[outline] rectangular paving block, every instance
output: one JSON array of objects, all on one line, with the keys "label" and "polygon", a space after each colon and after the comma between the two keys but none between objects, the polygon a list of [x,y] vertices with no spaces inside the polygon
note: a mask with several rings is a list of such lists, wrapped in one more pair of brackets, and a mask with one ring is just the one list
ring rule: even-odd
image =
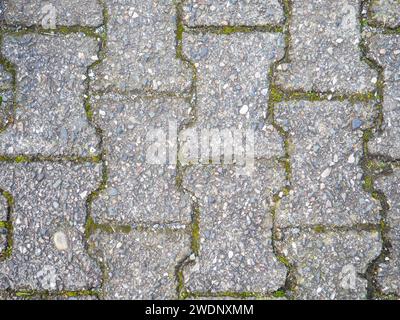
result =
[{"label": "rectangular paving block", "polygon": [[189,90],[192,78],[192,72],[189,66],[176,57],[176,6],[174,0],[104,0],[109,14],[107,30],[107,40],[106,57],[100,65],[94,69],[95,79],[92,87],[94,91],[109,89],[121,91],[141,90],[182,93]]},{"label": "rectangular paving block", "polygon": [[34,25],[49,28],[54,24],[54,26],[82,26],[97,27],[103,24],[103,8],[98,0],[15,0],[3,0],[4,19],[6,24],[13,25],[32,26]]},{"label": "rectangular paving block", "polygon": [[379,201],[374,200],[363,188],[363,173],[360,163],[363,153],[363,129],[370,127],[375,115],[373,106],[368,104],[353,104],[349,102],[329,101],[313,102],[299,101],[281,103],[276,108],[275,112],[276,122],[284,128],[289,134],[291,170],[292,174],[291,189],[288,196],[283,197],[276,214],[278,226],[287,227],[322,224],[336,226],[351,226],[362,223],[379,223]]},{"label": "rectangular paving block", "polygon": [[284,265],[278,261],[274,253],[272,243],[272,209],[273,195],[278,193],[285,184],[285,174],[283,168],[277,163],[271,162],[256,165],[256,170],[253,176],[238,176],[235,166],[195,166],[185,169],[183,185],[185,189],[191,192],[197,200],[198,206],[198,225],[199,233],[196,237],[198,252],[194,252],[193,261],[184,268],[185,287],[190,292],[214,293],[225,292],[256,292],[264,294],[270,293],[284,286],[287,271]]},{"label": "rectangular paving block", "polygon": [[365,63],[361,61],[359,16],[360,0],[338,0],[334,1],[316,0],[292,0],[292,13],[289,26],[291,38],[289,50],[288,60],[279,66],[276,81],[283,89],[290,90],[350,93],[368,92],[374,90],[378,74]]},{"label": "rectangular paving block", "polygon": [[277,0],[241,0],[237,1],[227,0],[189,0],[184,1],[183,14],[184,23],[190,26],[207,26],[228,25],[232,26],[237,25],[243,26],[244,25],[249,26],[283,24],[284,18],[283,5]]},{"label": "rectangular paving block", "polygon": [[348,300],[367,298],[367,280],[360,275],[365,274],[370,263],[381,253],[381,239],[379,233],[374,231],[336,231],[318,232],[311,230],[304,230],[293,228],[281,232],[279,241],[276,242],[277,247],[294,267],[295,285],[292,295],[297,299],[325,300],[329,299]]},{"label": "rectangular paving block", "polygon": [[372,0],[370,5],[369,12],[369,16],[373,22],[377,23],[386,27],[395,28],[400,26],[400,2],[397,0]]},{"label": "rectangular paving block", "polygon": [[399,125],[400,115],[400,35],[375,35],[369,39],[369,54],[370,58],[377,62],[384,70],[384,84],[383,115],[383,120],[382,132],[376,134],[370,142],[368,146],[371,154],[379,155],[396,160],[400,159],[400,145],[399,141],[400,129]]},{"label": "rectangular paving block", "polygon": [[9,72],[7,72],[4,66],[0,64],[0,130],[4,129],[4,128],[9,122],[10,117],[12,113],[13,105],[13,91],[12,93],[13,88],[12,81],[13,81],[12,76]]},{"label": "rectangular paving block", "polygon": [[121,224],[131,224],[140,223],[149,224],[159,223],[163,224],[170,223],[186,224],[191,222],[191,202],[189,196],[179,189],[177,174],[177,154],[178,130],[189,118],[189,104],[183,99],[172,98],[130,97],[113,94],[109,94],[102,96],[94,96],[92,102],[95,121],[104,132],[103,142],[106,156],[108,176],[107,187],[93,203],[93,216],[97,222],[117,222]]},{"label": "rectangular paving block", "polygon": [[11,194],[14,203],[10,216],[13,226],[11,256],[0,262],[0,290],[10,289],[16,291],[22,290],[51,291],[72,291],[97,289],[101,281],[101,272],[99,267],[86,251],[86,242],[84,238],[84,230],[87,216],[86,203],[89,194],[95,190],[100,182],[101,166],[92,164],[74,164],[70,162],[53,163],[49,162],[16,164],[4,162],[0,164],[0,189],[4,190]]},{"label": "rectangular paving block", "polygon": [[385,259],[379,264],[378,273],[378,282],[383,293],[386,294],[395,294],[400,295],[400,193],[398,187],[400,180],[400,171],[398,168],[394,168],[393,174],[381,177],[377,179],[375,187],[384,193],[387,199],[389,206],[386,223],[388,228],[388,239],[391,245],[389,250],[389,254],[385,255]]},{"label": "rectangular paving block", "polygon": [[93,253],[105,264],[107,272],[101,296],[104,299],[130,299],[144,300],[178,299],[178,282],[176,273],[178,265],[190,254],[190,236],[183,231],[162,230],[154,231],[150,230],[144,231],[133,230],[128,234],[109,234],[102,232],[96,233],[91,237],[91,241],[94,245]]},{"label": "rectangular paving block", "polygon": [[0,133],[0,154],[11,156],[25,155],[60,156],[88,156],[98,154],[99,150],[99,140],[94,127],[90,125],[86,116],[84,95],[86,90],[85,80],[88,67],[98,59],[98,42],[82,34],[56,35],[27,34],[23,35],[6,35],[3,40],[1,49],[2,53],[9,61],[15,65],[17,82],[16,112],[13,124],[7,127],[5,131]]}]

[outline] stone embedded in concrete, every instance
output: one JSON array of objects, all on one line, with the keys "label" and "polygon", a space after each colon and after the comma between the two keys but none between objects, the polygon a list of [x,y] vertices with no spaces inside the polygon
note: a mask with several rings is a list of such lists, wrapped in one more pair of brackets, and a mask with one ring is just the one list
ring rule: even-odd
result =
[{"label": "stone embedded in concrete", "polygon": [[191,34],[184,34],[183,45],[184,54],[195,64],[197,70],[196,85],[196,121],[194,125],[195,130],[208,129],[229,130],[239,132],[249,130],[254,131],[255,141],[255,158],[269,159],[276,156],[283,155],[282,140],[278,133],[267,119],[268,115],[269,78],[268,74],[273,63],[283,57],[284,51],[283,35],[267,33],[254,32],[252,33],[235,33],[230,35],[204,34],[195,35]]},{"label": "stone embedded in concrete", "polygon": [[398,189],[398,186],[400,182],[400,171],[398,168],[394,168],[393,174],[388,176],[383,176],[377,179],[375,185],[376,189],[384,192],[390,207],[387,213],[387,218],[386,223],[389,230],[388,235],[388,239],[391,244],[389,251],[389,255],[386,256],[384,261],[379,264],[377,279],[381,289],[384,294],[395,294],[400,295],[400,193]]},{"label": "stone embedded in concrete", "polygon": [[12,113],[13,103],[13,94],[12,89],[13,91],[12,80],[13,82],[12,75],[8,72],[7,72],[4,66],[0,64],[0,131],[4,129],[4,128],[8,123],[10,117]]},{"label": "stone embedded in concrete", "polygon": [[34,26],[32,25],[47,27],[52,21],[57,26],[82,26],[97,27],[103,24],[103,20],[102,7],[99,0],[11,0],[4,0],[4,19],[6,24],[13,25]]},{"label": "stone embedded in concrete", "polygon": [[178,265],[189,255],[190,249],[190,236],[182,231],[150,231],[143,231],[133,230],[128,234],[118,234],[96,233],[91,237],[91,241],[94,245],[94,253],[105,265],[107,270],[105,283],[102,292],[102,298],[107,299],[153,299],[157,300],[164,299],[178,299],[177,290],[178,285],[176,273]]},{"label": "stone embedded in concrete", "polygon": [[370,7],[369,15],[373,22],[377,23],[386,27],[395,28],[400,26],[400,2],[397,0],[372,0]]},{"label": "stone embedded in concrete", "polygon": [[290,22],[290,30],[291,40],[289,50],[288,63],[283,63],[279,66],[276,79],[279,86],[287,90],[313,91],[321,92],[360,93],[374,90],[377,79],[377,72],[361,61],[361,52],[359,47],[360,37],[359,17],[360,0],[342,0],[332,1],[310,0],[293,0],[292,5],[292,16]]},{"label": "stone embedded in concrete", "polygon": [[87,68],[97,59],[98,43],[82,34],[60,35],[51,35],[28,34],[15,36],[7,35],[3,38],[2,49],[3,55],[15,65],[17,81],[16,113],[14,123],[0,134],[0,154],[14,156],[22,154],[27,155],[58,156],[86,156],[93,155],[99,152],[99,140],[94,129],[89,123],[85,113],[84,96],[86,88],[85,83]]},{"label": "stone embedded in concrete", "polygon": [[[98,288],[101,282],[101,271],[99,267],[86,251],[84,231],[87,216],[86,203],[89,194],[97,188],[100,181],[101,166],[90,164],[75,164],[68,162],[53,163],[49,162],[12,164],[4,162],[0,164],[0,188],[8,192],[13,196],[14,204],[11,215],[11,220],[13,225],[12,244],[12,253],[10,257],[0,263],[0,290],[25,290],[74,291]],[[63,232],[68,240],[68,250],[61,251],[56,248],[54,241],[54,235],[58,232]]]},{"label": "stone embedded in concrete", "polygon": [[236,1],[224,0],[226,1],[204,0],[188,0],[184,2],[183,11],[183,22],[189,26],[205,26],[228,25],[232,26],[237,25],[243,26],[244,25],[251,26],[281,24],[284,22],[284,14],[283,7],[278,0],[256,0],[250,1],[246,0]]},{"label": "stone embedded in concrete", "polygon": [[199,242],[199,251],[193,262],[184,268],[185,287],[191,292],[207,292],[211,293],[226,292],[249,292],[270,293],[285,285],[287,271],[284,265],[279,262],[273,252],[272,239],[272,202],[273,195],[279,192],[285,184],[285,174],[283,168],[277,163],[272,162],[257,165],[253,176],[238,176],[235,166],[226,167],[216,166],[195,166],[187,168],[184,175],[183,187],[195,196],[199,205],[199,233],[197,241]]},{"label": "stone embedded in concrete", "polygon": [[377,154],[395,159],[400,159],[400,143],[398,138],[400,134],[400,126],[399,128],[400,115],[400,35],[374,35],[369,41],[369,56],[380,65],[384,68],[384,86],[383,115],[384,121],[381,134],[376,134],[369,144],[369,152],[372,154]]},{"label": "stone embedded in concrete", "polygon": [[[277,225],[281,227],[293,227],[319,224],[337,226],[350,226],[363,223],[379,223],[379,202],[373,199],[363,188],[363,171],[360,164],[363,153],[363,129],[370,127],[374,118],[374,107],[367,104],[353,104],[349,102],[328,101],[314,102],[301,101],[280,103],[275,109],[276,122],[289,132],[290,142],[290,159],[292,176],[291,189],[288,196],[284,196],[276,212]],[[360,121],[361,126],[354,126],[356,120]]]},{"label": "stone embedded in concrete", "polygon": [[340,231],[319,233],[311,230],[288,229],[281,233],[281,239],[275,242],[279,250],[289,261],[294,267],[294,273],[296,285],[292,293],[296,299],[316,299],[320,300],[335,299],[343,300],[367,299],[367,281],[364,276],[370,263],[381,253],[381,239],[379,233],[375,231]]},{"label": "stone embedded in concrete", "polygon": [[[184,194],[178,187],[177,168],[177,131],[189,118],[189,105],[184,99],[172,98],[128,97],[112,94],[102,96],[93,96],[92,103],[95,121],[103,131],[104,135],[103,141],[108,174],[107,187],[93,203],[93,216],[97,222],[117,222],[121,224],[148,223],[191,223],[191,202],[189,196]],[[157,137],[162,139],[160,147],[160,162],[150,159],[153,154],[152,147],[156,145]],[[152,137],[152,132],[158,135]]]},{"label": "stone embedded in concrete", "polygon": [[109,17],[107,32],[107,40],[106,57],[98,67],[94,69],[95,80],[91,89],[96,90],[114,89],[118,91],[145,90],[180,93],[187,91],[190,87],[192,78],[191,67],[176,57],[176,3],[172,0],[156,0],[152,1],[134,0],[106,0],[105,3],[108,9]]},{"label": "stone embedded in concrete", "polygon": [[7,221],[8,211],[8,204],[6,198],[0,194],[0,221]]}]

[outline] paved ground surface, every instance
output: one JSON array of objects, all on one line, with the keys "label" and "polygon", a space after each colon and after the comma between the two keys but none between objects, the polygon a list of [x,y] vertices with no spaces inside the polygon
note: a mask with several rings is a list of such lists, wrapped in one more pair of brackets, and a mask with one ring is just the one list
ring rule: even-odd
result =
[{"label": "paved ground surface", "polygon": [[[202,299],[206,297],[254,299],[398,299],[400,295],[400,117],[400,0],[59,0],[0,0],[0,299]],[[236,153],[251,152],[252,164],[230,157],[229,148],[213,154],[221,141],[214,134],[206,135],[206,129],[228,130],[223,141],[245,139],[228,133],[251,129],[252,136],[246,136],[246,147],[235,149]],[[156,154],[168,162],[150,163],[147,152],[153,144],[146,138],[154,129],[167,139],[168,150]],[[201,132],[201,139],[210,139],[209,150],[196,162],[189,131]],[[246,149],[254,140],[255,150]]]}]

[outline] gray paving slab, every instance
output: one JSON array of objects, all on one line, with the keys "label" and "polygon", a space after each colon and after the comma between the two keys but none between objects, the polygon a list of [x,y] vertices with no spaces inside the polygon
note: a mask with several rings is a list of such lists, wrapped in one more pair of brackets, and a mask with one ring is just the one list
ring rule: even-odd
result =
[{"label": "gray paving slab", "polygon": [[15,118],[12,125],[8,126],[0,136],[0,154],[12,156],[22,155],[63,156],[91,156],[99,153],[99,139],[93,126],[88,122],[85,112],[85,102],[84,97],[86,89],[85,82],[87,69],[93,62],[97,60],[98,44],[95,40],[87,37],[82,34],[55,35],[26,34],[28,35],[6,35],[3,40],[1,51],[4,56],[15,65],[17,76],[17,105]]},{"label": "gray paving slab", "polygon": [[395,28],[400,26],[400,2],[397,0],[372,0],[371,2],[369,14],[373,22],[377,22],[377,23],[386,27]]},{"label": "gray paving slab", "polygon": [[276,79],[278,84],[283,88],[287,90],[313,91],[320,92],[357,93],[374,90],[378,74],[365,63],[361,61],[359,16],[360,0],[344,0],[332,1],[310,0],[293,0],[292,5],[292,15],[289,26],[291,38],[288,55],[289,61],[282,63],[278,68]]},{"label": "gray paving slab", "polygon": [[[95,121],[102,129],[104,134],[103,142],[106,156],[108,176],[107,187],[93,203],[93,216],[97,222],[115,222],[123,224],[145,223],[172,223],[189,224],[191,220],[191,202],[189,196],[179,190],[177,174],[177,152],[178,130],[189,118],[189,105],[184,99],[139,97],[128,97],[112,94],[102,96],[94,96],[92,102]],[[157,158],[157,149],[161,154]]]},{"label": "gray paving slab", "polygon": [[278,261],[273,251],[272,242],[272,197],[285,185],[285,176],[283,168],[276,163],[262,164],[256,166],[253,177],[245,176],[238,177],[234,166],[230,167],[210,166],[195,166],[190,168],[185,172],[183,186],[192,193],[199,203],[199,233],[198,237],[199,251],[191,256],[193,260],[184,270],[184,278],[187,289],[191,292],[248,292],[271,293],[284,285],[287,271],[284,265]]},{"label": "gray paving slab", "polygon": [[51,29],[51,25],[58,26],[81,26],[98,27],[102,25],[103,21],[103,9],[99,0],[3,0],[4,19],[6,24],[12,25],[33,26],[33,25]]},{"label": "gray paving slab", "polygon": [[231,25],[249,26],[282,24],[284,21],[284,13],[282,4],[277,0],[241,0],[237,1],[227,0],[218,1],[212,0],[189,0],[184,1],[183,12],[183,22],[189,26],[204,26]]},{"label": "gray paving slab", "polygon": [[290,135],[290,159],[292,175],[291,188],[288,196],[283,198],[277,210],[277,225],[283,227],[292,227],[321,224],[335,226],[351,226],[362,223],[378,223],[380,218],[379,213],[380,206],[378,201],[374,200],[363,188],[363,173],[360,163],[363,153],[363,129],[370,127],[374,118],[374,106],[367,104],[353,104],[349,102],[328,101],[314,102],[301,101],[297,102],[285,102],[278,105],[275,111],[276,122]]},{"label": "gray paving slab", "polygon": [[13,226],[12,253],[10,257],[0,263],[0,289],[51,291],[68,291],[87,290],[99,287],[101,282],[101,272],[99,267],[86,251],[86,242],[84,238],[84,230],[87,216],[86,203],[89,194],[96,189],[100,181],[101,166],[89,164],[74,164],[69,162],[57,163],[25,163],[15,164],[2,162],[0,166],[0,188],[7,191],[13,196],[14,202],[11,219]]},{"label": "gray paving slab", "polygon": [[398,125],[400,118],[400,77],[399,73],[400,63],[400,35],[374,35],[369,41],[369,56],[381,66],[384,68],[384,84],[383,115],[384,121],[381,133],[376,135],[369,143],[369,150],[371,154],[377,154],[394,159],[400,159],[400,145],[398,139],[400,132]]},{"label": "gray paving slab", "polygon": [[97,233],[92,236],[91,241],[95,246],[95,253],[106,266],[107,279],[102,290],[102,299],[154,299],[158,300],[163,299],[178,299],[178,286],[176,273],[178,265],[187,257],[190,251],[190,236],[181,231],[165,231],[157,232],[149,230],[145,231],[132,230],[129,234],[117,234]]},{"label": "gray paving slab", "polygon": [[281,234],[282,239],[277,242],[277,246],[295,268],[296,285],[292,296],[298,299],[327,300],[332,299],[346,300],[367,299],[367,281],[363,275],[372,261],[381,253],[381,240],[378,232],[357,231],[340,231],[320,233],[309,230],[305,231],[295,228],[287,230]]},{"label": "gray paving slab", "polygon": [[153,1],[133,0],[105,0],[109,15],[107,31],[107,42],[106,57],[101,65],[94,69],[95,80],[92,87],[93,90],[112,90],[123,91],[142,90],[181,93],[189,90],[192,78],[192,69],[176,57],[176,7],[173,0],[157,0]]}]

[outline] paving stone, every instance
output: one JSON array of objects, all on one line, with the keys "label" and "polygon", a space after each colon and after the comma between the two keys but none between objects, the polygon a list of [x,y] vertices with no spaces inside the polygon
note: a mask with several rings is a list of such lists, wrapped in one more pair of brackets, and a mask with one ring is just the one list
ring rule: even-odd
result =
[{"label": "paving stone", "polygon": [[373,21],[388,27],[395,28],[400,26],[400,2],[397,0],[372,0],[369,14]]},{"label": "paving stone", "polygon": [[102,296],[105,299],[177,299],[177,287],[176,268],[189,253],[190,245],[190,237],[182,231],[141,231],[133,230],[128,234],[118,234],[96,233],[92,236],[91,240],[94,245],[95,254],[105,263],[107,272],[107,279],[104,285]]},{"label": "paving stone", "polygon": [[379,255],[381,248],[381,239],[378,232],[370,231],[343,231],[320,233],[308,230],[303,232],[296,228],[289,229],[282,233],[282,239],[276,242],[277,247],[288,258],[289,262],[295,265],[296,270],[295,274],[297,285],[294,292],[294,297],[300,299],[346,299],[365,299],[367,294],[367,280],[361,274],[365,273],[369,264]]},{"label": "paving stone", "polygon": [[253,177],[247,176],[237,176],[235,167],[205,166],[197,166],[189,167],[185,173],[183,182],[184,188],[190,191],[196,198],[199,204],[199,238],[200,246],[198,254],[193,262],[184,269],[184,276],[186,287],[190,292],[250,292],[269,293],[276,290],[285,284],[286,270],[284,265],[280,263],[274,255],[271,240],[272,218],[271,207],[272,197],[285,185],[285,177],[284,170],[276,163],[272,162],[267,164],[258,164]]},{"label": "paving stone", "polygon": [[0,195],[0,221],[7,221],[8,209],[8,204],[6,198],[3,197],[5,196]]},{"label": "paving stone", "polygon": [[63,155],[74,156],[86,156],[98,153],[99,140],[94,129],[87,121],[84,105],[85,81],[87,68],[97,59],[97,42],[81,34],[61,35],[47,35],[30,34],[18,36],[4,36],[2,51],[5,57],[15,64],[17,73],[17,107],[15,120],[12,126],[8,126],[6,131],[0,135],[0,154],[14,156],[19,154],[53,156]]},{"label": "paving stone", "polygon": [[0,227],[0,258],[5,251],[6,251],[8,243],[7,238],[8,231],[7,228]]},{"label": "paving stone", "polygon": [[373,59],[384,68],[384,76],[385,82],[383,108],[384,123],[382,128],[383,132],[375,137],[369,144],[369,152],[373,154],[378,154],[395,159],[400,159],[400,143],[398,139],[400,132],[399,124],[400,114],[400,35],[376,35],[369,40],[370,56]]},{"label": "paving stone", "polygon": [[277,0],[242,0],[238,1],[234,0],[217,1],[213,0],[187,0],[183,7],[183,15],[184,23],[190,26],[240,25],[246,25],[250,26],[259,25],[282,24],[284,20],[284,14],[282,4]]},{"label": "paving stone", "polygon": [[6,24],[29,26],[36,25],[45,27],[53,20],[57,26],[84,26],[97,27],[101,25],[103,21],[102,10],[103,9],[98,0],[17,0],[4,0],[4,17]]},{"label": "paving stone", "polygon": [[13,104],[12,81],[12,77],[10,73],[5,70],[4,66],[0,64],[0,130],[4,129],[8,122],[12,110]]},{"label": "paving stone", "polygon": [[268,73],[273,62],[283,57],[284,51],[283,35],[257,32],[253,33],[237,33],[229,35],[203,34],[197,35],[185,34],[183,41],[184,54],[194,63],[197,69],[196,92],[196,119],[195,126],[196,130],[207,129],[231,130],[236,132],[250,130],[254,132],[255,140],[255,154],[256,158],[268,159],[275,156],[283,155],[282,146],[282,141],[278,133],[267,121],[267,109],[269,89],[269,82]]},{"label": "paving stone", "polygon": [[381,177],[377,179],[375,187],[379,190],[383,191],[387,198],[390,208],[387,214],[387,222],[389,229],[388,237],[391,243],[390,254],[379,266],[378,278],[378,282],[384,294],[388,294],[392,293],[400,295],[400,193],[398,189],[398,186],[400,182],[400,170],[396,167],[392,175]]},{"label": "paving stone", "polygon": [[290,24],[291,41],[289,51],[289,63],[284,63],[278,66],[277,83],[286,90],[351,93],[365,92],[374,90],[377,79],[377,73],[366,64],[360,60],[361,54],[359,47],[360,37],[358,14],[361,0],[343,0],[333,1],[311,0],[293,0],[292,5],[292,18]]},{"label": "paving stone", "polygon": [[120,91],[141,90],[150,90],[180,93],[188,90],[191,83],[192,76],[190,67],[176,57],[176,9],[174,0],[156,0],[152,1],[134,0],[105,0],[109,14],[107,46],[105,61],[95,69],[96,80],[93,85],[93,90],[115,89]]},{"label": "paving stone", "polygon": [[[102,129],[104,133],[104,145],[108,167],[108,178],[107,187],[93,203],[93,215],[96,221],[103,222],[116,222],[124,224],[145,223],[191,223],[191,202],[189,196],[182,193],[177,187],[177,130],[188,119],[189,105],[183,99],[139,97],[129,98],[113,94],[102,96],[94,96],[92,104],[95,111],[95,121]],[[163,138],[159,153],[166,157],[162,162],[153,162],[149,156],[152,156],[151,147],[155,145],[157,137]],[[150,134],[156,130],[162,130],[160,135],[153,138]]]},{"label": "paving stone", "polygon": [[[300,101],[284,103],[277,106],[275,112],[276,120],[290,135],[291,147],[290,156],[292,175],[292,187],[288,196],[284,197],[277,211],[277,225],[286,227],[295,226],[320,224],[338,226],[351,226],[362,223],[379,223],[379,204],[368,193],[363,190],[362,183],[363,172],[360,166],[363,148],[362,130],[370,126],[374,115],[373,106],[361,104],[353,104],[349,102],[314,102]],[[362,121],[362,126],[357,129],[353,129],[355,119]]]},{"label": "paving stone", "polygon": [[[90,164],[75,164],[68,162],[52,163],[48,162],[38,163],[25,163],[15,164],[3,162],[0,166],[0,188],[10,193],[14,198],[14,205],[12,213],[13,231],[12,256],[0,264],[0,290],[8,289],[15,290],[32,290],[69,291],[86,290],[99,287],[101,278],[101,273],[100,269],[87,253],[83,234],[86,220],[86,200],[89,194],[96,189],[100,181],[101,166]],[[67,248],[63,250],[58,250],[54,242],[55,233],[63,233],[67,240]]]}]

